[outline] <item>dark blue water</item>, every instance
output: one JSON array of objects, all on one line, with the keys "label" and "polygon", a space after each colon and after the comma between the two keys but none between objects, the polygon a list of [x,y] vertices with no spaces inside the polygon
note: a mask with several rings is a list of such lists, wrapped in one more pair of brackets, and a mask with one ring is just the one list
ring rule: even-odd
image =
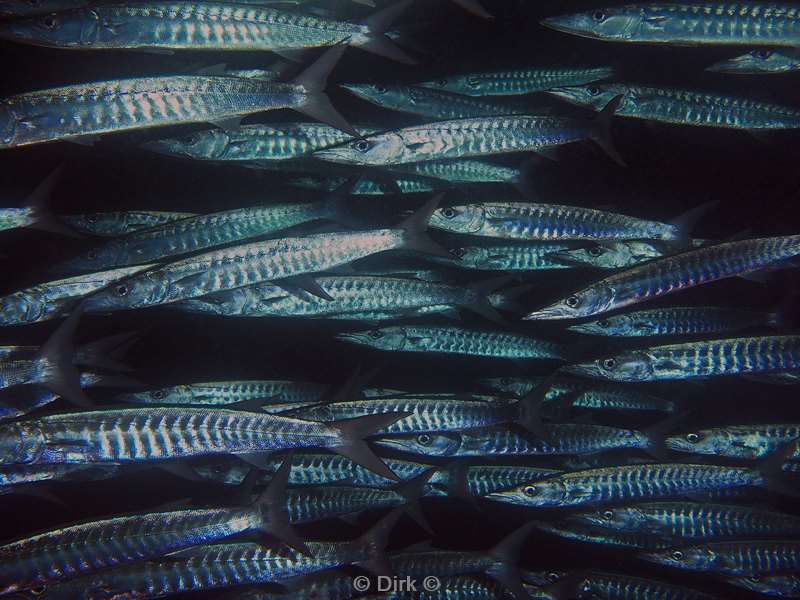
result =
[{"label": "dark blue water", "polygon": [[[692,207],[714,199],[718,205],[694,232],[697,237],[723,239],[743,234],[755,236],[799,233],[797,133],[779,133],[765,144],[742,132],[659,125],[616,119],[613,136],[629,167],[616,167],[597,149],[586,144],[564,149],[559,162],[537,161],[532,174],[533,186],[542,201],[609,208],[648,219],[669,220]],[[539,19],[593,3],[561,0],[481,0],[497,18],[490,22],[473,17],[445,1],[419,0],[399,22],[426,51],[417,67],[400,66],[356,49],[349,49],[331,79],[331,97],[348,119],[377,122],[387,127],[415,122],[411,116],[383,111],[336,90],[336,82],[414,82],[453,72],[528,65],[614,65],[624,81],[734,93],[800,107],[799,76],[740,77],[706,73],[704,67],[741,52],[735,50],[624,46],[576,38],[541,28]],[[341,383],[359,366],[380,368],[375,385],[431,391],[477,391],[471,380],[481,377],[546,373],[549,365],[524,368],[511,362],[403,354],[382,354],[336,342],[332,335],[348,325],[305,320],[209,318],[155,309],[81,319],[79,342],[134,329],[142,338],[127,356],[139,379],[155,386],[200,381],[273,378]],[[2,151],[0,179],[4,205],[15,205],[58,164],[66,164],[64,174],[50,202],[54,213],[141,209],[207,212],[270,202],[303,201],[318,196],[283,185],[284,174],[202,164],[152,155],[137,148],[138,143],[164,132],[109,136],[93,148],[64,143]],[[8,539],[79,519],[148,509],[185,497],[201,503],[225,501],[226,491],[213,486],[188,483],[161,472],[137,472],[112,481],[57,487],[63,507],[32,498],[0,497],[0,538]],[[232,67],[259,67],[274,60],[268,53],[155,55],[120,52],[71,52],[0,43],[0,93],[6,94],[86,81],[177,72],[189,66],[225,62]],[[769,422],[799,422],[800,412],[796,389],[728,379],[694,384],[673,383],[650,386],[654,392],[680,400],[693,410],[682,427]],[[631,553],[566,542],[534,533],[522,549],[521,561],[526,568],[603,568],[694,585],[729,599],[751,597],[702,576],[682,575],[636,562]],[[453,501],[428,500],[422,504],[436,531],[435,543],[447,548],[486,549],[529,518],[558,518],[558,514],[527,511],[486,503],[479,514]],[[35,231],[15,231],[0,235],[0,291],[11,291],[46,280],[48,265],[89,248],[89,244]],[[789,270],[775,274],[766,285],[734,279],[691,290],[650,305],[718,305],[768,310],[781,306],[787,313],[786,331],[796,330],[797,273]],[[531,274],[527,279],[534,287],[522,301],[531,311],[598,277],[595,272]],[[422,204],[424,196],[359,199],[359,208],[376,209],[375,225],[395,222],[401,213]],[[518,199],[513,189],[490,185],[448,193],[447,202]],[[0,330],[1,344],[42,343],[54,328],[53,323]],[[576,343],[585,339],[566,335],[560,325],[525,322],[513,324],[513,330]],[[308,538],[355,535],[361,529],[327,522],[302,528]],[[410,523],[394,533],[392,549],[422,540],[425,534]],[[567,114],[585,114],[547,98],[530,96],[531,106],[550,106]],[[643,426],[642,420],[606,414],[595,422],[624,426]],[[797,502],[774,496],[753,500],[798,513]],[[304,120],[296,114],[282,112],[249,118],[246,122]],[[488,327],[481,319],[465,313],[464,324]],[[527,157],[511,156],[499,160],[516,165]],[[92,392],[97,402],[110,402],[109,394]],[[466,283],[479,276],[468,272],[456,275]],[[57,402],[48,411],[69,408]]]}]

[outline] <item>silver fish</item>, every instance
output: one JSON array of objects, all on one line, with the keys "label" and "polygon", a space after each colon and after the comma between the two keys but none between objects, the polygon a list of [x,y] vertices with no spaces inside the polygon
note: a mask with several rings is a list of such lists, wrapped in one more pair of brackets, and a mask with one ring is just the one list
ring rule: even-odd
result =
[{"label": "silver fish", "polygon": [[800,597],[800,575],[769,575],[765,576],[757,575],[753,575],[748,577],[742,577],[726,578],[726,582],[736,586],[764,596],[780,598],[795,598]]},{"label": "silver fish", "polygon": [[58,218],[77,231],[101,237],[116,237],[126,235],[135,231],[161,225],[165,223],[195,216],[195,213],[159,211],[134,211],[103,212],[74,215],[60,215]]},{"label": "silver fish", "polygon": [[772,574],[797,571],[800,566],[800,542],[793,540],[760,541],[756,540],[716,542],[688,547],[682,547],[664,551],[642,554],[638,557],[646,561],[683,570],[734,576]]},{"label": "silver fish", "polygon": [[706,69],[706,71],[735,74],[775,74],[800,71],[800,54],[795,50],[761,48],[733,58],[716,63]]},{"label": "silver fish", "polygon": [[523,170],[480,160],[466,159],[457,159],[453,160],[437,160],[399,165],[391,167],[393,171],[440,179],[452,183],[502,183],[521,184],[523,180]]},{"label": "silver fish", "polygon": [[586,593],[588,598],[596,598],[605,600],[718,600],[718,597],[709,595],[692,589],[660,581],[634,577],[626,574],[608,573],[592,571],[582,577],[577,589],[582,596]]},{"label": "silver fish", "polygon": [[[668,437],[665,442],[668,448],[675,451],[748,460],[762,459],[792,442],[800,438],[800,425],[787,423],[776,424],[728,426],[698,430]],[[792,456],[800,458],[800,449],[796,449]]]},{"label": "silver fish", "polygon": [[484,270],[501,271],[533,271],[570,268],[570,266],[551,258],[551,255],[570,249],[570,245],[561,243],[511,241],[507,243],[499,242],[470,246],[459,246],[448,249],[450,253],[456,260],[446,262],[455,267]]},{"label": "silver fish", "polygon": [[[393,176],[391,182],[379,178],[366,176],[361,177],[350,190],[350,195],[367,196],[374,196],[395,194],[398,190],[402,194],[426,193],[442,189],[443,185],[435,179],[410,175]],[[333,192],[347,183],[348,179],[343,177],[330,177],[322,175],[305,175],[307,176],[292,178],[286,182],[290,185],[301,188],[327,192]]]},{"label": "silver fish", "polygon": [[[552,254],[551,259],[572,266],[587,266],[603,269],[620,269],[630,267],[658,258],[673,254],[676,250],[668,244],[652,240],[626,240],[622,241],[606,241],[586,247],[556,252]],[[707,240],[691,240],[691,246],[696,247],[707,244]]]},{"label": "silver fish", "polygon": [[536,522],[536,528],[545,533],[567,540],[617,548],[634,549],[659,549],[671,547],[671,540],[667,540],[654,536],[636,532],[618,531],[612,531],[581,525],[562,523]]}]

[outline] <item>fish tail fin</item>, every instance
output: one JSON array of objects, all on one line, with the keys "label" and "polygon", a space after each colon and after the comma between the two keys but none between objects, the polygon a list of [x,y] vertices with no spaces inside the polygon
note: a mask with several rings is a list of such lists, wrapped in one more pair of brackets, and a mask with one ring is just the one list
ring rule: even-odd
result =
[{"label": "fish tail fin", "polygon": [[432,534],[433,531],[420,506],[419,499],[424,496],[428,482],[434,474],[436,470],[432,468],[409,480],[402,481],[395,485],[394,490],[408,502],[405,508],[406,513],[413,519],[427,532]]},{"label": "fish tail fin", "polygon": [[437,208],[444,194],[438,194],[429,200],[419,209],[398,226],[405,231],[404,248],[434,255],[450,259],[453,258],[448,251],[430,238],[427,233],[428,223],[432,215]]},{"label": "fish tail fin", "polygon": [[415,60],[384,35],[393,22],[412,4],[414,0],[401,0],[375,13],[363,21],[368,31],[368,37],[366,42],[358,44],[360,48],[391,60],[410,65],[416,64]]},{"label": "fish tail fin", "polygon": [[351,177],[346,180],[329,194],[326,198],[321,201],[320,206],[321,211],[325,218],[346,227],[355,228],[364,228],[367,224],[365,219],[355,214],[353,210],[353,200],[352,191],[360,180],[360,176]]},{"label": "fish tail fin", "polygon": [[594,127],[592,138],[595,143],[616,163],[621,166],[627,166],[624,160],[617,150],[613,142],[611,128],[614,115],[624,96],[620,95],[612,99],[600,113],[593,119]]},{"label": "fish tail fin", "polygon": [[[291,526],[286,499],[286,490],[292,466],[292,456],[290,452],[285,458],[266,488],[255,501],[252,506],[254,510],[258,511],[262,518],[262,530],[267,533],[281,540],[294,549],[306,555],[311,555],[311,551],[306,544],[294,530]],[[242,487],[253,485],[247,478],[259,473],[255,470],[252,470],[245,479]]]},{"label": "fish tail fin", "polygon": [[376,575],[392,576],[393,574],[390,563],[385,551],[389,541],[389,536],[404,512],[402,508],[398,508],[393,510],[381,519],[363,535],[359,540],[360,544],[369,549],[370,558],[366,561],[358,563],[358,565]]},{"label": "fish tail fin", "polygon": [[520,398],[515,406],[516,412],[515,422],[522,426],[540,439],[545,440],[549,439],[549,435],[542,422],[541,415],[543,405],[546,399],[547,393],[553,385],[559,374],[557,370],[524,396]]},{"label": "fish tail fin", "polygon": [[520,572],[517,563],[522,545],[535,526],[535,522],[529,522],[510,534],[490,550],[488,554],[499,562],[487,574],[509,589],[518,600],[522,600],[530,597],[522,584]]},{"label": "fish tail fin", "polygon": [[453,2],[473,14],[482,18],[489,19],[494,19],[494,16],[483,7],[478,0],[453,0]]},{"label": "fish tail fin", "polygon": [[394,412],[390,413],[371,415],[327,423],[340,432],[340,444],[329,449],[339,454],[390,480],[398,481],[398,477],[373,451],[364,438],[374,434],[401,419],[410,416],[410,413]]},{"label": "fish tail fin", "polygon": [[522,196],[530,201],[535,202],[540,201],[539,195],[534,188],[534,172],[536,167],[541,161],[540,157],[535,155],[524,160],[520,166],[518,175],[510,182]]},{"label": "fish tail fin", "polygon": [[800,490],[790,485],[787,481],[783,466],[785,462],[794,458],[798,453],[800,449],[800,442],[797,438],[784,444],[758,462],[756,466],[762,477],[764,487],[774,492],[796,498],[800,498]]},{"label": "fish tail fin", "polygon": [[328,49],[313,63],[292,80],[293,84],[304,87],[307,95],[303,104],[294,108],[299,112],[339,129],[355,137],[359,137],[358,133],[346,119],[337,111],[324,91],[327,85],[328,77],[338,62],[347,47],[346,43],[340,43]]},{"label": "fish tail fin", "polygon": [[509,312],[523,314],[526,312],[525,307],[517,300],[535,288],[533,284],[522,284],[491,294],[489,300],[495,308]]},{"label": "fish tail fin", "polygon": [[479,509],[476,497],[470,492],[468,475],[470,465],[469,461],[463,460],[458,460],[447,467],[448,475],[448,481],[447,488],[448,496],[459,499],[464,501],[477,511]]},{"label": "fish tail fin", "polygon": [[40,348],[40,356],[45,359],[51,367],[42,385],[71,402],[82,407],[91,407],[93,404],[80,386],[80,374],[74,363],[76,353],[72,339],[76,330],[82,311],[82,305],[78,306],[72,313],[59,327],[45,344]]},{"label": "fish tail fin", "polygon": [[719,204],[719,200],[714,200],[702,204],[687,211],[670,221],[670,224],[675,226],[677,231],[677,242],[682,247],[691,247],[692,242],[691,233],[698,222]]},{"label": "fish tail fin", "polygon": [[489,298],[489,295],[513,279],[509,276],[501,276],[473,283],[468,285],[469,299],[463,306],[468,309],[500,325],[507,326],[507,322],[492,303]]},{"label": "fish tail fin", "polygon": [[646,439],[646,447],[641,448],[646,452],[659,461],[665,462],[669,453],[665,443],[667,435],[678,424],[683,421],[690,415],[692,411],[684,411],[672,415],[658,422],[642,431]]},{"label": "fish tail fin", "polygon": [[60,165],[45,178],[26,199],[26,205],[32,210],[34,222],[30,227],[36,229],[56,233],[75,238],[81,238],[85,237],[78,232],[70,228],[60,221],[51,213],[48,206],[53,190],[60,179],[64,169],[64,164]]},{"label": "fish tail fin", "polygon": [[131,367],[119,361],[129,348],[139,340],[139,332],[127,332],[106,337],[82,346],[77,350],[77,359],[81,365],[95,367],[115,371],[132,371]]}]

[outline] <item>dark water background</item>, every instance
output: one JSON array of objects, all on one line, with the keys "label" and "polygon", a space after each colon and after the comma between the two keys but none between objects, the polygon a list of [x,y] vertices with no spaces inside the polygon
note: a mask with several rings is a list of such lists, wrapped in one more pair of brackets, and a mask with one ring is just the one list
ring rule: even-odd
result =
[{"label": "dark water background", "polygon": [[[767,144],[742,132],[656,125],[616,119],[613,137],[630,166],[620,169],[592,146],[568,147],[559,163],[537,162],[533,175],[534,186],[544,202],[610,207],[639,217],[667,220],[700,203],[715,199],[720,204],[695,230],[696,237],[725,239],[745,231],[751,236],[800,233],[800,214],[796,207],[800,185],[796,132],[779,133]],[[572,37],[539,27],[541,17],[596,5],[578,0],[481,0],[498,19],[483,22],[445,1],[419,0],[401,22],[430,53],[415,68],[394,64],[356,49],[349,49],[331,79],[331,99],[351,121],[369,120],[388,126],[415,123],[414,117],[377,109],[334,88],[337,82],[418,81],[453,72],[527,65],[614,65],[621,70],[620,80],[739,94],[800,107],[798,76],[737,77],[704,72],[705,66],[746,51],[616,45]],[[138,378],[155,385],[221,380],[278,378],[340,383],[360,364],[382,368],[375,385],[432,391],[475,390],[472,378],[546,372],[547,365],[532,365],[528,371],[511,362],[379,353],[335,342],[333,334],[348,327],[345,323],[300,320],[207,318],[154,309],[81,320],[79,342],[130,330],[142,331],[142,339],[128,356]],[[109,137],[93,148],[64,143],[4,151],[0,163],[0,185],[5,205],[14,206],[60,162],[67,166],[51,202],[54,211],[64,213],[132,209],[208,212],[262,203],[310,200],[316,195],[281,185],[283,175],[166,158],[137,150],[136,143],[169,131]],[[26,497],[0,497],[0,538],[6,539],[80,519],[147,509],[185,497],[205,503],[225,501],[226,489],[189,483],[160,472],[140,472],[109,481],[56,487],[65,507]],[[193,53],[169,56],[119,52],[84,53],[0,44],[0,92],[5,94],[79,82],[181,71],[188,65],[214,64],[224,60],[232,67],[259,67],[274,60],[271,54],[233,54]],[[653,385],[655,392],[684,401],[693,411],[684,427],[771,422],[798,422],[800,411],[796,389],[731,379],[698,384]],[[560,541],[534,533],[523,548],[522,564],[531,568],[604,568],[686,582],[730,598],[750,597],[700,576],[684,575],[638,563],[626,552]],[[426,500],[423,506],[437,533],[434,542],[448,548],[484,549],[530,518],[558,514],[526,511],[487,502],[480,517],[454,502]],[[5,232],[0,239],[0,291],[11,291],[46,280],[48,265],[88,248],[88,244],[34,231]],[[759,309],[788,308],[787,332],[797,328],[792,298],[800,279],[788,270],[778,274],[766,285],[733,279],[681,293],[660,304],[716,304]],[[530,275],[534,289],[523,301],[532,310],[599,276],[584,270]],[[423,196],[358,199],[355,208],[376,208],[376,224],[392,223],[401,212],[421,204]],[[51,323],[0,330],[1,344],[41,344],[55,327]],[[503,201],[518,198],[514,190],[499,185],[448,193],[447,202],[469,199]],[[561,333],[559,324],[515,323],[514,330],[559,339],[586,340]],[[303,528],[309,538],[353,535],[359,530],[325,522]],[[424,533],[409,523],[394,534],[392,548],[424,539]],[[552,106],[566,113],[586,114],[541,95],[527,97],[533,107]],[[295,114],[282,112],[253,117],[246,122],[305,119]],[[642,421],[612,414],[597,421],[622,426],[642,425]],[[771,496],[769,505],[799,513],[796,502]],[[465,314],[465,324],[487,327],[482,320]],[[459,274],[465,282],[482,276],[471,271]],[[526,157],[521,155],[499,159],[515,165]],[[109,401],[110,395],[92,390],[97,401]],[[57,402],[51,410],[68,408]]]}]

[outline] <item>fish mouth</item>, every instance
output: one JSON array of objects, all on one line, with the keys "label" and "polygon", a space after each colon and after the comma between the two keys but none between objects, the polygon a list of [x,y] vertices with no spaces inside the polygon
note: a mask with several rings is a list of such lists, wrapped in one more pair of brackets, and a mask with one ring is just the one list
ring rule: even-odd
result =
[{"label": "fish mouth", "polygon": [[668,437],[664,440],[664,444],[667,449],[680,452],[685,452],[698,453],[697,448],[689,448],[681,437],[673,436],[675,437]]},{"label": "fish mouth", "polygon": [[653,552],[647,552],[645,553],[641,553],[636,557],[640,559],[650,563],[667,565],[671,563],[663,555]]},{"label": "fish mouth", "polygon": [[587,266],[586,263],[574,258],[567,252],[556,252],[552,253],[548,253],[546,256],[547,259],[564,265],[571,266]]},{"label": "fish mouth", "polygon": [[511,494],[507,491],[495,491],[481,496],[482,498],[494,501],[507,503],[514,504],[525,504],[518,501],[516,495]]},{"label": "fish mouth", "polygon": [[318,150],[311,155],[315,158],[328,162],[347,164],[358,164],[358,162],[347,158],[336,149],[334,148],[327,149]]},{"label": "fish mouth", "polygon": [[334,339],[350,342],[357,343],[362,341],[362,335],[355,333],[349,333],[345,332],[343,333],[339,333],[334,335]]},{"label": "fish mouth", "polygon": [[567,327],[566,330],[569,331],[584,334],[593,334],[594,332],[588,324],[576,324]]},{"label": "fish mouth", "polygon": [[566,16],[557,16],[545,18],[540,21],[540,25],[541,25],[547,28],[577,36],[595,39],[599,39],[599,36],[593,33],[578,29],[569,24],[576,18],[571,15]]},{"label": "fish mouth", "polygon": [[521,320],[554,320],[573,319],[577,316],[569,314],[565,314],[564,308],[559,303],[531,312],[524,316]]},{"label": "fish mouth", "polygon": [[586,377],[605,378],[597,365],[591,361],[587,363],[580,363],[562,366],[560,369],[561,372],[568,374]]}]

